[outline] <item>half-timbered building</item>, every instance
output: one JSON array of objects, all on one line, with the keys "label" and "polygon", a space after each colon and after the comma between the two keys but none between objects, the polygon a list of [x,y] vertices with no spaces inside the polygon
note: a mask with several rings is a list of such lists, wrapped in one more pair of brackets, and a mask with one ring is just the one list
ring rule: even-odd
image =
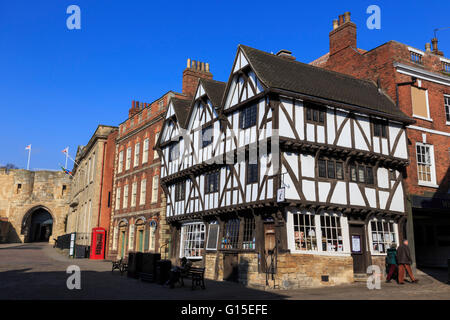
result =
[{"label": "half-timbered building", "polygon": [[[236,281],[255,286],[274,286],[290,288],[352,282],[360,274],[365,274],[368,266],[377,262],[376,255],[383,254],[390,244],[399,242],[397,221],[405,214],[403,171],[408,162],[407,140],[404,127],[412,120],[403,114],[377,84],[298,62],[287,49],[272,55],[240,44],[227,84],[201,78],[186,116],[181,110],[186,110],[176,99],[171,99],[157,147],[161,155],[161,183],[167,197],[166,217],[172,228],[173,259],[186,257],[206,266],[206,276],[211,279]],[[378,248],[376,252],[368,250],[369,246]]]}]

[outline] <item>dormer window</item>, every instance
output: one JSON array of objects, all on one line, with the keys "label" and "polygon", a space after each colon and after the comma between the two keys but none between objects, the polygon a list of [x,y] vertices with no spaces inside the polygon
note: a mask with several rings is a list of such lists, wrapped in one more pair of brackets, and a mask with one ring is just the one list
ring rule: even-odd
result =
[{"label": "dormer window", "polygon": [[241,110],[240,113],[239,117],[240,121],[239,122],[239,126],[241,129],[245,129],[253,126],[256,125],[257,108],[257,104],[255,104]]},{"label": "dormer window", "polygon": [[414,51],[410,51],[410,57],[411,61],[417,63],[422,64],[422,54],[419,53]]}]

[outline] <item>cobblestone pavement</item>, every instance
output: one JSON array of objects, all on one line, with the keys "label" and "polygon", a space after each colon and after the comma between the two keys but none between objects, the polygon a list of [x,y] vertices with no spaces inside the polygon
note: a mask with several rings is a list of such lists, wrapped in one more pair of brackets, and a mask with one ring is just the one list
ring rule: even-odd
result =
[{"label": "cobblestone pavement", "polygon": [[[434,272],[433,277],[422,272],[418,271],[419,284],[408,283],[402,286],[398,285],[394,282],[387,284],[383,282],[380,290],[369,290],[364,283],[357,283],[350,285],[312,289],[263,291],[244,287],[235,283],[212,281],[206,280],[206,290],[197,289],[192,291],[187,283],[186,287],[172,289],[160,285],[129,278],[125,275],[121,276],[119,272],[111,273],[111,263],[107,261],[94,261],[86,259],[70,259],[60,254],[47,243],[34,243],[17,245],[0,245],[0,299],[218,299],[222,300],[261,299],[334,299],[450,299],[450,286],[444,282],[444,272]],[[68,290],[66,284],[67,277],[66,267],[75,264],[81,268],[81,290]]]}]

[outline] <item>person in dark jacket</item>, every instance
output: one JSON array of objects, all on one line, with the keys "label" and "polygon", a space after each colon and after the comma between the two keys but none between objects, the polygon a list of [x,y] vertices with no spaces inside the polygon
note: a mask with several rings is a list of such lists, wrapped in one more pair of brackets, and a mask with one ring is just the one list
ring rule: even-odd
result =
[{"label": "person in dark jacket", "polygon": [[396,244],[392,243],[390,247],[387,251],[386,261],[388,273],[386,280],[386,282],[390,282],[395,273],[397,269],[397,253]]},{"label": "person in dark jacket", "polygon": [[399,266],[399,284],[404,284],[405,271],[407,272],[413,283],[417,283],[418,281],[414,276],[411,269],[411,265],[412,261],[408,244],[408,240],[404,239],[402,244],[398,247],[397,252],[397,262]]}]

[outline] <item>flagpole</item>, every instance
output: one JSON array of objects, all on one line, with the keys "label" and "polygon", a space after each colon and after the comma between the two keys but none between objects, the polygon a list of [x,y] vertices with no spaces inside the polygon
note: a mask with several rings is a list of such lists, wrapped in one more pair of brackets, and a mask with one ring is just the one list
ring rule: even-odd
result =
[{"label": "flagpole", "polygon": [[27,166],[27,170],[29,170],[30,161],[31,149],[31,145],[30,145],[28,157]]},{"label": "flagpole", "polygon": [[67,170],[68,160],[68,153],[69,147],[67,147],[66,158],[65,163],[65,167]]}]

